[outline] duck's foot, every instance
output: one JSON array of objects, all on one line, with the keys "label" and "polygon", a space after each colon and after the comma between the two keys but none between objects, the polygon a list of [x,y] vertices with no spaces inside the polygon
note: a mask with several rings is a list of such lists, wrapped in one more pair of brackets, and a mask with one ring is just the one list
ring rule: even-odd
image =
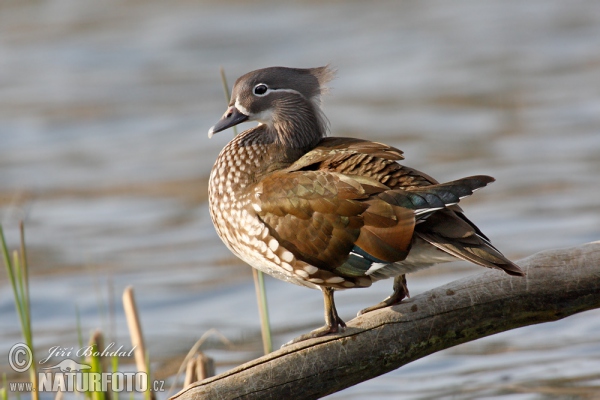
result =
[{"label": "duck's foot", "polygon": [[323,336],[333,333],[343,332],[347,326],[339,316],[335,307],[333,296],[334,289],[327,287],[322,287],[321,289],[324,295],[325,313],[325,320],[326,324],[322,327],[300,336],[284,344],[283,347],[306,340]]},{"label": "duck's foot", "polygon": [[405,275],[401,275],[394,278],[394,291],[392,295],[385,299],[381,302],[373,306],[364,309],[358,312],[358,316],[362,315],[369,312],[379,309],[391,306],[399,303],[406,297],[410,297],[409,292],[407,286]]},{"label": "duck's foot", "polygon": [[286,343],[281,347],[283,347],[306,340],[323,336],[333,333],[343,332],[346,327],[345,323],[339,318],[336,323],[332,325],[325,325],[322,327],[314,330],[306,334],[297,337]]}]

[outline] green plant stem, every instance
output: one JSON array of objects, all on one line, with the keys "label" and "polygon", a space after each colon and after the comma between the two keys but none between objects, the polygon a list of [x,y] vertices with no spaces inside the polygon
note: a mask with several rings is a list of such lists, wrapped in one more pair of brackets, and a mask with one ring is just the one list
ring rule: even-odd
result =
[{"label": "green plant stem", "polygon": [[32,362],[29,371],[30,378],[32,385],[31,395],[33,400],[39,400],[37,375],[32,336],[30,305],[28,277],[28,271],[23,223],[21,221],[20,228],[20,237],[21,241],[20,246],[20,255],[18,250],[13,252],[13,260],[11,261],[2,228],[0,225],[0,238],[1,250],[5,266],[12,288],[15,301],[15,305],[21,326],[23,336],[26,344],[29,348],[31,352]]},{"label": "green plant stem", "polygon": [[3,373],[2,378],[2,387],[0,390],[0,400],[8,400],[8,388],[7,384],[6,373]]},{"label": "green plant stem", "polygon": [[[27,303],[29,306],[30,302],[29,281],[27,251],[26,253],[25,238],[25,230],[23,221],[20,221],[19,225],[20,231],[20,246],[21,264],[23,267],[23,274],[25,286],[25,295],[27,299]],[[28,312],[28,325],[31,326],[31,316]]]},{"label": "green plant stem", "polygon": [[259,314],[261,322],[261,332],[263,347],[265,354],[269,354],[272,350],[272,342],[266,295],[266,289],[264,283],[264,273],[253,268],[252,267],[258,306]]},{"label": "green plant stem", "polygon": [[[221,79],[225,96],[226,102],[229,106],[229,104],[231,97],[228,84],[227,81],[224,68],[222,67],[221,66],[220,71]],[[235,125],[233,128],[234,136],[237,136],[238,132],[237,133],[237,128]]]}]

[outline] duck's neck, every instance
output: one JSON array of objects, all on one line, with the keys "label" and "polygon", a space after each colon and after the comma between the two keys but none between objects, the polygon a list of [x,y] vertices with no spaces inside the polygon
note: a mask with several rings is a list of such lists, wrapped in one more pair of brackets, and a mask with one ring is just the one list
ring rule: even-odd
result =
[{"label": "duck's neck", "polygon": [[280,145],[285,152],[295,150],[304,153],[314,148],[327,133],[327,122],[318,105],[311,102],[283,99],[278,102],[272,117],[272,123],[267,125],[266,127],[270,134],[276,138],[276,143]]},{"label": "duck's neck", "polygon": [[293,163],[313,147],[295,148],[289,147],[281,142],[277,131],[264,123],[254,128],[244,131],[237,136],[223,148],[212,170],[210,179],[216,183],[208,186],[213,189],[219,188],[219,193],[228,188],[234,192],[238,190],[244,190],[247,186],[257,182],[266,175],[277,170],[284,169]]},{"label": "duck's neck", "polygon": [[250,184],[257,182],[267,174],[286,168],[315,147],[326,135],[326,120],[321,116],[320,109],[314,107],[309,103],[282,104],[275,109],[279,111],[273,115],[269,123],[263,123],[256,127],[243,132],[235,138],[223,149],[210,177],[217,182],[229,182],[227,186],[234,190],[241,189]]}]

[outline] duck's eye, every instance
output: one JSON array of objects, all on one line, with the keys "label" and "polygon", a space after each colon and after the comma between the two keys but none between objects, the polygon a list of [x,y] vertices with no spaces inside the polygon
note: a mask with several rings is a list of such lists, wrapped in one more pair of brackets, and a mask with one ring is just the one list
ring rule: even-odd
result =
[{"label": "duck's eye", "polygon": [[260,96],[261,96],[265,95],[268,89],[268,87],[264,84],[259,84],[254,87],[254,94]]}]

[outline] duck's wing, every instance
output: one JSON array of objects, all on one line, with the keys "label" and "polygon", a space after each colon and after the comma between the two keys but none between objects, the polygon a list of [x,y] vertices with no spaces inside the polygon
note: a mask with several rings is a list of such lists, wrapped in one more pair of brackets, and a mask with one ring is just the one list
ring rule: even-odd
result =
[{"label": "duck's wing", "polygon": [[479,230],[476,226],[460,213],[445,209],[434,213],[416,227],[415,234],[432,245],[460,259],[466,260],[485,267],[500,269],[511,275],[524,276],[525,274],[520,267],[505,257]]},{"label": "duck's wing", "polygon": [[[315,149],[308,153],[289,168],[297,170],[324,170],[343,174],[365,180],[373,180],[393,190],[401,190],[414,193],[422,192],[426,187],[440,185],[438,181],[425,173],[398,163],[403,158],[401,150],[380,143],[350,138],[325,138]],[[417,221],[416,234],[434,246],[458,258],[470,261],[483,266],[501,269],[512,275],[524,275],[523,271],[492,245],[488,237],[472,222],[468,219],[461,208],[456,203],[429,212]],[[493,182],[493,178],[486,177],[488,181],[480,186]]]},{"label": "duck's wing", "polygon": [[359,176],[374,179],[392,189],[406,189],[414,187],[426,186],[438,183],[435,179],[419,171],[402,165],[397,162],[404,159],[402,150],[380,143],[354,138],[330,137],[322,139],[318,146],[306,154],[289,167],[288,171],[307,170],[323,170],[332,171],[351,176]]},{"label": "duck's wing", "polygon": [[256,186],[253,207],[259,217],[268,228],[271,236],[297,259],[317,268],[309,268],[310,274],[308,278],[327,281],[334,277],[344,278],[339,282],[350,282],[354,285],[367,286],[371,279],[364,280],[373,264],[391,263],[403,260],[409,252],[416,224],[434,211],[455,203],[490,181],[489,177],[472,177],[440,185],[431,185],[410,191],[398,189],[392,190],[375,180],[365,177],[350,176],[323,170],[301,170],[297,171],[281,171],[267,176]]}]

